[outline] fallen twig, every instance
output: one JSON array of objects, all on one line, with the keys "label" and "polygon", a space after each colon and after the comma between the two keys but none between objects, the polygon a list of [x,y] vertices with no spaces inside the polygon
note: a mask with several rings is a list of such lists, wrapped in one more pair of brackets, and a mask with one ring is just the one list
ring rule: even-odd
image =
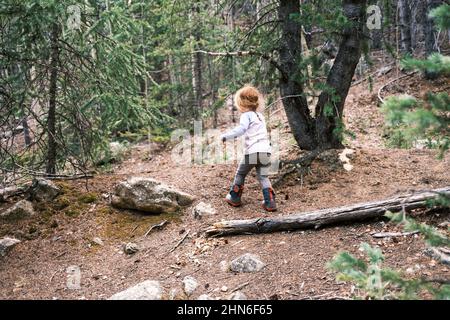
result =
[{"label": "fallen twig", "polygon": [[190,231],[189,229],[186,233],[180,240],[168,253],[170,253],[174,251],[176,249],[182,244],[189,234],[190,232]]},{"label": "fallen twig", "polygon": [[181,270],[182,268],[178,266],[174,265],[170,265],[169,267],[174,269]]},{"label": "fallen twig", "polygon": [[242,289],[248,285],[249,285],[249,282],[246,282],[238,286],[229,292],[232,293]]},{"label": "fallen twig", "polygon": [[376,76],[378,77],[388,73],[392,70],[392,68],[391,66],[395,63],[391,63],[381,68],[367,76],[361,79],[356,81],[351,84],[352,87],[357,85],[368,80],[370,78],[374,76]]},{"label": "fallen twig", "polygon": [[58,258],[59,258],[65,255],[67,252],[65,252],[67,251],[63,252],[57,256],[55,257]]},{"label": "fallen twig", "polygon": [[447,284],[447,285],[450,284],[450,279],[438,278],[422,278],[422,281],[431,283],[444,284],[444,285]]},{"label": "fallen twig", "polygon": [[240,240],[236,242],[232,244],[231,245],[231,246],[235,246],[243,242],[243,240]]},{"label": "fallen twig", "polygon": [[320,298],[324,298],[327,297],[326,300],[351,300],[350,298],[339,296],[332,296],[328,297],[328,296],[334,292],[330,292],[323,294],[314,296],[310,296],[301,298],[298,299],[301,300],[316,300]]},{"label": "fallen twig", "polygon": [[154,229],[162,229],[168,222],[169,221],[166,220],[162,221],[162,222],[158,224],[152,225],[144,235],[144,237],[147,237],[150,232]]},{"label": "fallen twig", "polygon": [[372,234],[372,237],[377,238],[383,238],[398,237],[412,235],[417,234],[420,232],[418,231],[414,231],[410,232],[384,232],[376,233]]},{"label": "fallen twig", "polygon": [[50,278],[49,282],[51,283],[54,277],[59,271],[60,270],[58,270],[54,272]]},{"label": "fallen twig", "polygon": [[137,229],[139,226],[139,224],[137,224],[132,230],[130,233],[130,236],[133,235],[133,234]]},{"label": "fallen twig", "polygon": [[384,100],[381,95],[382,91],[389,85],[401,79],[412,76],[413,75],[419,71],[413,71],[413,72],[406,74],[403,75],[391,80],[381,87],[378,92],[378,99],[381,104],[385,103],[384,102]]}]

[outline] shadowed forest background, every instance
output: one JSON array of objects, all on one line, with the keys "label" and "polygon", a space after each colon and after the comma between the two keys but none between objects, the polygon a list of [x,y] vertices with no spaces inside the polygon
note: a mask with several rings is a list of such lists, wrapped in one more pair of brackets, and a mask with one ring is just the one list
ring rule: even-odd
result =
[{"label": "shadowed forest background", "polygon": [[[147,299],[241,299],[449,299],[449,228],[450,164],[447,152],[449,146],[450,4],[445,0],[410,1],[332,0],[210,0],[188,1],[162,0],[102,0],[98,1],[4,0],[0,5],[0,293],[1,299],[96,299],[129,297],[111,295],[136,285],[150,286],[160,293]],[[264,214],[249,199],[260,199],[255,178],[250,176],[244,208],[235,211],[222,203],[238,160],[225,157],[223,162],[195,162],[190,151],[187,167],[175,163],[171,157],[179,141],[173,134],[180,128],[194,134],[194,121],[201,121],[203,128],[223,132],[240,122],[233,94],[246,83],[259,88],[265,97],[264,113],[270,133],[279,132],[280,168],[272,177],[281,209],[277,214]],[[169,204],[152,211],[129,205],[126,198],[147,179],[168,187]],[[242,257],[262,266],[250,272],[235,269],[233,262]],[[203,136],[201,152],[217,142],[215,137]],[[76,288],[70,288],[66,279],[75,273],[81,275]]]}]

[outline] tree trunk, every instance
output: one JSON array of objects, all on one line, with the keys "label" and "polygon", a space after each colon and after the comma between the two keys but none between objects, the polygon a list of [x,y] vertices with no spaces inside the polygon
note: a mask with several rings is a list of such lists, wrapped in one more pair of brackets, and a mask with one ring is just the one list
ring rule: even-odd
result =
[{"label": "tree trunk", "polygon": [[439,51],[439,47],[437,39],[437,31],[435,27],[434,21],[428,16],[431,10],[435,9],[437,7],[441,4],[441,0],[426,0],[427,6],[425,13],[425,25],[424,29],[425,39],[425,47],[426,55],[428,56],[431,54]]},{"label": "tree trunk", "polygon": [[[378,50],[383,48],[383,32],[385,31],[384,24],[384,20],[386,19],[382,13],[382,22],[381,27],[380,29],[375,29],[370,31],[370,35],[371,39],[370,44],[370,48],[373,49]],[[384,10],[384,5],[383,1],[377,0],[376,5],[380,8],[381,12],[385,11]]]},{"label": "tree trunk", "polygon": [[[312,28],[309,26],[303,26],[304,32],[304,36],[306,44],[308,49],[312,49],[313,45]],[[303,5],[309,5],[311,2],[311,0],[305,0],[301,1]]]},{"label": "tree trunk", "polygon": [[28,123],[26,115],[25,114],[23,121],[22,119],[22,124],[23,128],[24,138],[25,146],[27,147],[31,145],[32,141],[30,136],[30,132]]},{"label": "tree trunk", "polygon": [[278,14],[279,18],[282,22],[282,31],[279,51],[280,59],[280,65],[283,71],[279,81],[280,92],[289,123],[293,135],[300,148],[307,150],[312,150],[317,147],[317,143],[315,139],[315,131],[313,119],[310,112],[305,94],[303,85],[301,81],[302,73],[300,69],[301,53],[301,25],[294,17],[300,13],[300,6],[299,1],[285,0],[280,0],[280,4],[278,8]]},{"label": "tree trunk", "polygon": [[426,207],[429,200],[434,199],[439,194],[450,195],[450,186],[445,188],[394,197],[386,200],[369,202],[334,208],[301,213],[291,215],[269,218],[261,218],[245,220],[236,220],[224,221],[216,223],[205,231],[206,236],[221,236],[243,234],[266,233],[301,229],[318,228],[323,226],[339,224],[383,217],[387,211],[397,212],[403,210],[409,210]]},{"label": "tree trunk", "polygon": [[[296,18],[300,11],[300,5],[298,1],[281,0],[278,9],[279,18],[282,22],[281,40],[279,49],[281,73],[279,85],[281,95],[292,133],[300,148],[307,150],[334,148],[341,148],[342,118],[343,108],[355,70],[361,55],[361,45],[363,38],[362,32],[365,21],[366,0],[345,0],[343,5],[344,13],[350,21],[355,21],[352,26],[343,31],[343,36],[337,57],[328,77],[326,84],[329,90],[324,90],[320,96],[316,108],[316,120],[312,117],[305,94],[303,81],[304,75],[300,69],[302,59],[301,40],[301,24]],[[329,91],[335,92],[332,96]]]},{"label": "tree trunk", "polygon": [[332,90],[333,94],[330,94],[330,90],[324,90],[321,94],[316,109],[316,139],[319,148],[338,148],[342,147],[342,139],[343,127],[342,120],[345,101],[352,82],[352,79],[361,56],[361,46],[363,39],[363,29],[365,21],[366,0],[344,0],[344,13],[349,20],[354,22],[352,26],[344,30],[338,53],[332,68],[327,79],[326,86]]},{"label": "tree trunk", "polygon": [[411,30],[411,13],[409,5],[408,0],[399,0],[399,9],[400,31],[400,37],[401,49],[403,53],[412,53]]},{"label": "tree trunk", "polygon": [[[202,98],[202,55],[199,51],[192,54],[192,82],[195,102],[194,103],[195,111],[194,109],[195,120],[201,120],[202,115],[203,111]],[[197,4],[193,10],[192,21],[195,29],[194,34],[192,37],[194,42],[194,50],[196,51],[200,49],[198,45],[201,39],[200,30],[200,26],[195,22],[199,17],[200,9]]]},{"label": "tree trunk", "polygon": [[422,18],[423,14],[420,14],[423,4],[422,0],[413,0],[411,3],[411,44],[413,52],[417,47],[418,37],[420,33],[423,20]]},{"label": "tree trunk", "polygon": [[57,24],[58,23],[54,23],[52,28],[51,37],[51,45],[50,68],[49,95],[49,105],[47,125],[48,143],[46,174],[56,174],[57,145],[56,140],[56,105],[57,87],[58,67],[59,49],[58,44],[59,28]]},{"label": "tree trunk", "polygon": [[[196,120],[200,120],[203,112],[202,107],[202,69],[201,71],[202,65],[202,58],[200,53],[194,53],[192,59],[192,79],[194,94],[195,104],[194,102],[195,108],[194,112]],[[198,36],[195,37],[197,42],[199,40]]]}]

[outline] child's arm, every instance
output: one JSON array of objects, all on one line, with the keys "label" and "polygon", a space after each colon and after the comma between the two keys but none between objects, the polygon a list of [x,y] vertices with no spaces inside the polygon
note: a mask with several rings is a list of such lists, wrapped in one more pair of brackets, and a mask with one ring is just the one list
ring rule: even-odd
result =
[{"label": "child's arm", "polygon": [[245,113],[241,115],[240,120],[240,124],[236,127],[222,135],[221,136],[221,140],[224,141],[236,138],[241,136],[244,135],[248,128],[250,124],[250,119]]}]

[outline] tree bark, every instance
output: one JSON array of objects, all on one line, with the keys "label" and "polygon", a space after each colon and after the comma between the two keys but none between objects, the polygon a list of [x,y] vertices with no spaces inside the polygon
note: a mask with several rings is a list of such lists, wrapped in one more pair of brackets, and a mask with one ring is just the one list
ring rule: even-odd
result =
[{"label": "tree bark", "polygon": [[431,10],[432,10],[439,6],[442,2],[439,0],[426,0],[427,6],[425,13],[425,26],[424,30],[425,38],[425,45],[426,55],[428,56],[434,53],[439,51],[439,47],[437,39],[437,29],[436,31],[434,20],[428,16]]},{"label": "tree bark", "polygon": [[[203,112],[202,103],[202,58],[201,53],[196,52],[192,56],[192,82],[194,94],[195,103],[194,104],[195,108],[194,113],[196,120],[200,120]],[[195,36],[195,40],[197,43],[200,39],[198,35]]]},{"label": "tree bark", "polygon": [[316,108],[316,139],[319,148],[341,148],[342,122],[343,112],[345,101],[352,83],[352,79],[361,56],[361,46],[363,39],[363,29],[365,22],[365,16],[366,0],[344,0],[344,13],[349,20],[353,22],[352,26],[344,30],[343,37],[340,44],[338,53],[332,68],[327,79],[326,85],[332,92],[325,90],[321,93]]},{"label": "tree bark", "polygon": [[30,136],[30,132],[28,122],[26,115],[22,121],[22,122],[24,137],[25,146],[27,147],[31,145],[32,141]]},{"label": "tree bark", "polygon": [[297,20],[300,10],[299,1],[281,0],[278,9],[279,18],[282,23],[281,38],[279,50],[281,73],[279,84],[284,107],[286,112],[292,133],[299,147],[305,150],[336,148],[342,147],[341,141],[342,117],[345,100],[349,91],[354,73],[361,55],[362,32],[365,21],[365,11],[367,0],[344,0],[343,7],[344,13],[349,20],[353,22],[352,26],[343,31],[340,47],[334,64],[328,76],[326,84],[329,90],[324,90],[320,96],[315,110],[316,118],[313,118],[309,109],[303,83],[305,76],[300,68],[302,59],[301,40],[301,23]]},{"label": "tree bark", "polygon": [[283,71],[279,81],[280,93],[282,97],[286,97],[283,102],[286,113],[292,133],[297,143],[302,149],[309,150],[315,149],[317,145],[315,138],[315,133],[314,122],[309,109],[302,82],[303,75],[300,69],[300,63],[302,58],[301,43],[301,24],[294,18],[300,14],[300,5],[299,1],[285,0],[280,0],[280,4],[278,8],[278,14],[279,18],[282,22],[282,31],[279,51],[280,59],[280,65]]},{"label": "tree bark", "polygon": [[206,236],[221,236],[242,234],[267,233],[302,229],[317,228],[325,226],[353,222],[383,217],[387,211],[393,211],[410,210],[420,208],[426,208],[428,200],[434,199],[439,194],[450,195],[450,186],[445,188],[394,197],[386,200],[355,204],[341,207],[294,214],[290,215],[270,218],[261,218],[245,220],[238,220],[224,221],[216,223],[205,231]]},{"label": "tree bark", "polygon": [[400,39],[401,49],[403,53],[412,53],[412,49],[411,28],[411,11],[409,5],[409,0],[399,0],[399,9],[400,31]]},{"label": "tree bark", "polygon": [[414,51],[417,47],[418,40],[418,36],[422,30],[423,24],[423,14],[420,13],[423,9],[423,4],[422,0],[412,0],[411,3],[411,42],[412,50]]},{"label": "tree bark", "polygon": [[194,49],[195,51],[192,55],[192,82],[195,102],[194,103],[194,110],[195,120],[201,120],[202,115],[203,111],[202,96],[202,53],[198,52],[199,48],[198,45],[201,39],[200,26],[195,22],[198,18],[200,11],[198,3],[193,10],[192,17],[192,21],[195,30],[192,38],[194,42]]},{"label": "tree bark", "polygon": [[58,44],[59,30],[59,26],[55,22],[52,27],[51,38],[50,72],[49,91],[49,106],[47,124],[48,143],[46,173],[49,174],[55,174],[56,172],[57,146],[56,139],[56,103],[57,89],[58,67],[59,49]]}]

